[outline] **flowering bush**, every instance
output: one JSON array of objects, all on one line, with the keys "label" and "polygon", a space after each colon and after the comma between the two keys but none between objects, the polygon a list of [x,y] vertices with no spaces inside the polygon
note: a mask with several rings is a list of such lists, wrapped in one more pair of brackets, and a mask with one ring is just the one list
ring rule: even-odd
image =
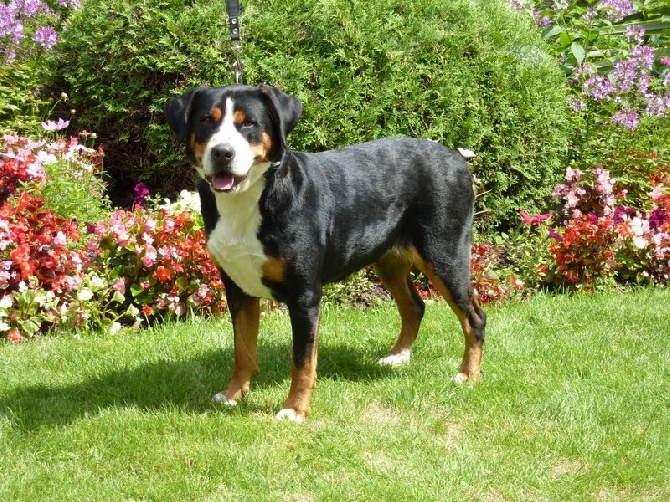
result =
[{"label": "flowering bush", "polygon": [[539,263],[536,270],[541,282],[548,285],[590,289],[615,282],[668,284],[670,268],[670,166],[666,165],[657,173],[650,176],[651,189],[645,201],[637,207],[627,206],[627,189],[609,177],[609,172],[601,167],[594,168],[589,175],[579,170],[568,168],[566,172],[566,183],[559,184],[552,195],[560,204],[557,213],[533,219],[522,213],[522,217],[527,224],[546,228],[550,240],[548,257]]},{"label": "flowering bush", "polygon": [[524,282],[513,273],[509,273],[505,279],[501,279],[500,274],[502,274],[500,261],[503,249],[484,243],[472,245],[471,262],[472,279],[475,294],[481,304],[498,303],[504,299],[519,298],[524,297],[527,292]]},{"label": "flowering bush", "polygon": [[67,299],[80,285],[84,262],[81,255],[69,246],[79,238],[76,222],[56,216],[54,212],[45,208],[43,200],[24,192],[13,201],[4,203],[0,208],[0,304],[0,317],[6,318],[0,325],[0,330],[6,331],[13,327],[19,329],[22,334],[33,335],[47,323],[53,322],[57,316],[56,303],[48,301],[56,298]]},{"label": "flowering bush", "polygon": [[87,248],[95,266],[107,275],[107,279],[115,291],[124,296],[125,303],[134,305],[139,308],[146,319],[161,313],[172,312],[178,316],[184,315],[188,310],[204,314],[218,314],[224,310],[223,287],[218,272],[207,251],[203,229],[195,229],[195,217],[189,210],[171,213],[166,209],[149,210],[136,206],[133,211],[116,210],[108,221],[101,221],[89,227],[93,235]]},{"label": "flowering bush", "polygon": [[655,10],[654,3],[642,4],[634,3],[630,0],[601,0],[584,5],[563,0],[511,0],[516,8],[528,10],[539,25],[545,28],[544,37],[552,42],[558,56],[566,71],[572,75],[569,81],[573,93],[569,100],[573,112],[584,112],[591,104],[601,111],[606,111],[612,123],[631,130],[637,129],[642,115],[658,118],[664,118],[670,109],[670,59],[659,57],[656,49],[668,42],[667,31],[670,26],[661,15],[663,10]]},{"label": "flowering bush", "polygon": [[[190,193],[175,203],[146,209],[137,205],[133,211],[120,210],[113,212],[106,211],[100,179],[101,152],[84,147],[76,139],[33,142],[13,135],[0,138],[0,275],[0,335],[16,341],[53,328],[100,327],[117,331],[122,325],[138,325],[169,313],[182,317],[188,311],[215,315],[224,309],[223,287],[215,267],[206,251],[201,219],[185,208],[196,202]],[[85,223],[89,216],[103,216],[97,224]],[[68,207],[63,199],[92,209]]]},{"label": "flowering bush", "polygon": [[[80,143],[77,138],[33,141],[14,135],[0,136],[0,205],[22,185],[25,189],[38,194],[45,201],[45,205],[62,217],[81,221],[94,220],[104,216],[109,204],[104,193],[105,186],[101,176],[103,155],[101,150],[89,148]],[[43,129],[52,130],[54,123],[43,123]],[[63,123],[57,127],[62,128]]]},{"label": "flowering bush", "polygon": [[69,10],[78,8],[80,0],[59,0],[47,3],[41,0],[10,0],[0,5],[0,63],[10,63],[18,56],[20,51],[33,52],[38,47],[49,49],[56,45],[58,38],[55,28],[60,28],[64,16]]}]

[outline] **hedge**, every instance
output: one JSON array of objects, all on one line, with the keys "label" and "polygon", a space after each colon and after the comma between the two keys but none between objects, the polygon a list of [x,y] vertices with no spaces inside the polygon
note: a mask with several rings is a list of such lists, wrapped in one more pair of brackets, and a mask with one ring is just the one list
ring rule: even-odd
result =
[{"label": "hedge", "polygon": [[[300,98],[305,104],[304,118],[289,140],[291,148],[319,151],[384,136],[405,135],[433,138],[449,146],[469,148],[479,154],[472,166],[479,181],[478,220],[482,229],[507,228],[516,224],[518,210],[543,211],[550,192],[564,171],[570,131],[564,80],[556,62],[547,54],[537,31],[523,15],[512,11],[504,0],[424,0],[411,2],[395,0],[243,0],[243,58],[247,83],[269,82]],[[52,93],[67,92],[75,111],[73,126],[97,132],[105,148],[107,170],[112,174],[117,204],[139,179],[166,196],[191,186],[191,171],[175,148],[161,109],[168,98],[199,84],[226,85],[233,83],[231,51],[223,1],[147,0],[139,3],[117,0],[85,0],[70,20],[52,62],[57,79],[51,82]]]}]

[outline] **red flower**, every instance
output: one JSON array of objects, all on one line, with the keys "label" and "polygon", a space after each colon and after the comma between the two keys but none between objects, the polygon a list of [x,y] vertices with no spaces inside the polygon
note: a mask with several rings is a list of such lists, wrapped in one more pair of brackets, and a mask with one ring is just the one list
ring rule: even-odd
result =
[{"label": "red flower", "polygon": [[169,281],[171,278],[171,274],[169,270],[163,266],[161,265],[162,266],[158,266],[152,276],[157,280],[162,282]]}]

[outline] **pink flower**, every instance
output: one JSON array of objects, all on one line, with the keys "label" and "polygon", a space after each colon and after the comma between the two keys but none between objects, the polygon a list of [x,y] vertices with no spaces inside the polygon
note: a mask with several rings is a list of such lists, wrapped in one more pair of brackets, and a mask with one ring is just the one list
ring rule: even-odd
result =
[{"label": "pink flower", "polygon": [[59,230],[53,239],[53,243],[58,246],[65,246],[67,242],[66,236],[64,235],[62,231]]},{"label": "pink flower", "polygon": [[66,121],[59,117],[58,122],[49,121],[41,123],[42,127],[47,131],[56,131],[64,129],[68,127],[70,122]]},{"label": "pink flower", "polygon": [[155,229],[157,224],[156,220],[150,217],[148,217],[145,222],[144,225],[144,231],[147,232],[153,232]]},{"label": "pink flower", "polygon": [[119,277],[112,287],[113,290],[116,291],[120,292],[121,294],[125,295],[126,289],[125,280],[123,277]]},{"label": "pink flower", "polygon": [[146,249],[145,255],[143,259],[143,263],[146,268],[149,268],[153,266],[157,258],[157,250],[153,245],[149,244]]},{"label": "pink flower", "polygon": [[661,199],[663,197],[663,193],[661,187],[662,186],[657,186],[652,190],[651,195],[652,200],[656,201]]},{"label": "pink flower", "polygon": [[524,223],[531,225],[537,225],[542,223],[551,217],[551,212],[546,214],[537,215],[532,217],[522,210],[521,209],[520,214]]}]

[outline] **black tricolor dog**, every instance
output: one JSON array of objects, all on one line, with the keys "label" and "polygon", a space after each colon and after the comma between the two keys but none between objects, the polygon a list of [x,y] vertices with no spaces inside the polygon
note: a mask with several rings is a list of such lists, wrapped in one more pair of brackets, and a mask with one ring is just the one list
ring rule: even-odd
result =
[{"label": "black tricolor dog", "polygon": [[229,386],[214,399],[233,405],[249,391],[251,378],[257,373],[257,340],[260,313],[259,298],[271,298],[287,304],[292,326],[293,345],[292,380],[289,395],[277,417],[301,421],[308,412],[311,392],[316,380],[317,340],[322,285],[341,279],[371,263],[397,303],[402,322],[400,335],[388,355],[380,360],[380,364],[397,365],[408,361],[425,308],[411,281],[410,271],[414,265],[429,278],[459,318],[465,337],[465,350],[457,381],[478,379],[486,318],[472,293],[470,278],[470,252],[474,194],[472,176],[462,155],[427,139],[389,138],[317,154],[289,151],[285,138],[298,122],[303,106],[298,100],[271,86],[252,87],[239,85],[218,88],[200,87],[166,103],[168,121],[186,147],[189,157],[202,178],[199,186],[208,247],[222,274],[234,329],[234,369]]}]

